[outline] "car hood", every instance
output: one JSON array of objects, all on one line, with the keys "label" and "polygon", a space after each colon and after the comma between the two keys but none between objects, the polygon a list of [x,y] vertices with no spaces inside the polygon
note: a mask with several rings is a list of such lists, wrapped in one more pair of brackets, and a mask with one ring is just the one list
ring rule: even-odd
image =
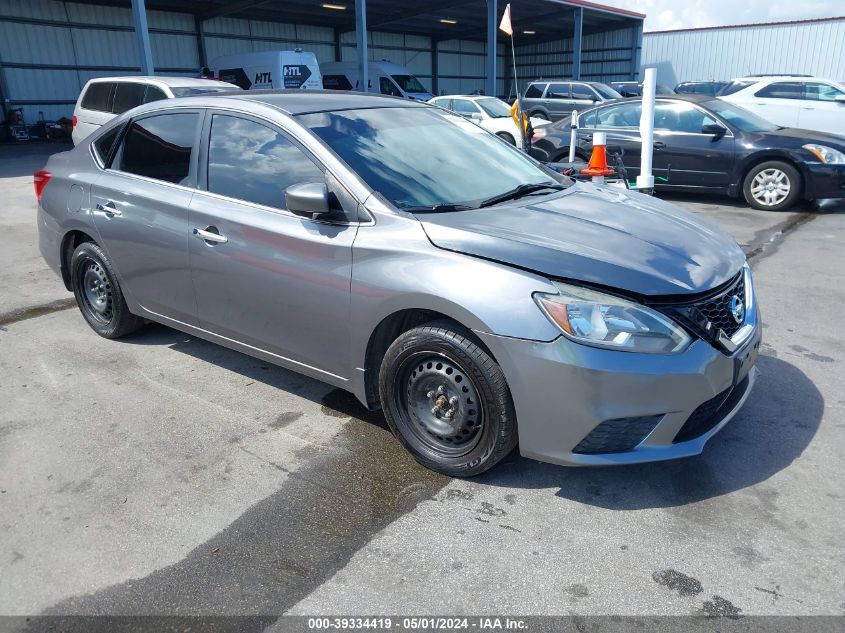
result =
[{"label": "car hood", "polygon": [[417,216],[430,240],[437,247],[484,258],[538,272],[550,277],[580,281],[617,289],[642,296],[684,295],[707,291],[728,281],[738,273],[746,258],[734,240],[713,225],[671,204],[645,195],[609,187],[598,187],[588,183],[576,183],[562,193],[533,202],[525,198],[513,204],[449,213],[421,213]]}]

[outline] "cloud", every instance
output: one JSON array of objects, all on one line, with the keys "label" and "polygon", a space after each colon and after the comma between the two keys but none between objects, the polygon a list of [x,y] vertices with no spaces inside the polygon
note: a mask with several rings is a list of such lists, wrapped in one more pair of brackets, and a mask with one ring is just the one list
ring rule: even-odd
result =
[{"label": "cloud", "polygon": [[832,17],[845,16],[845,4],[840,0],[803,0],[799,3],[792,0],[747,0],[739,6],[738,0],[664,0],[598,0],[602,4],[635,11],[646,14],[645,27],[646,31],[713,26]]}]

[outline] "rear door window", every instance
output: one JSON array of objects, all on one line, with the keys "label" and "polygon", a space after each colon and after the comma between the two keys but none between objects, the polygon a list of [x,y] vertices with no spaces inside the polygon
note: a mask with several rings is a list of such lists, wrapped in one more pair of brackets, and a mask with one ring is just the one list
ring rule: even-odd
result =
[{"label": "rear door window", "polygon": [[114,82],[96,82],[90,84],[83,97],[81,106],[85,109],[104,112],[111,112],[111,106],[114,86]]},{"label": "rear door window", "polygon": [[775,82],[764,87],[755,93],[755,97],[764,98],[787,99],[799,100],[804,98],[803,96],[804,92],[802,84],[797,82]]},{"label": "rear door window", "polygon": [[465,99],[453,99],[452,111],[464,116],[470,116],[475,113],[479,113],[479,109],[472,101]]},{"label": "rear door window", "polygon": [[191,160],[197,136],[197,128],[200,118],[198,113],[168,113],[143,118],[132,122],[124,138],[119,169],[124,172],[177,184],[189,184]]},{"label": "rear door window", "polygon": [[570,99],[570,85],[566,83],[551,83],[547,91],[546,98],[553,99]]},{"label": "rear door window", "polygon": [[545,83],[541,84],[531,84],[526,91],[524,97],[527,98],[541,98],[545,89],[546,85]]},{"label": "rear door window", "polygon": [[572,84],[572,99],[583,100],[596,100],[596,93],[589,87],[585,85],[581,84]]},{"label": "rear door window", "polygon": [[120,114],[141,104],[143,97],[145,86],[139,83],[125,82],[118,82],[116,85],[112,107],[112,112],[116,114]]},{"label": "rear door window", "polygon": [[303,182],[324,181],[324,172],[305,153],[286,136],[279,131],[251,120],[223,114],[215,114],[212,119],[208,156],[208,190],[213,193],[278,209],[285,209],[285,190],[291,185]]}]

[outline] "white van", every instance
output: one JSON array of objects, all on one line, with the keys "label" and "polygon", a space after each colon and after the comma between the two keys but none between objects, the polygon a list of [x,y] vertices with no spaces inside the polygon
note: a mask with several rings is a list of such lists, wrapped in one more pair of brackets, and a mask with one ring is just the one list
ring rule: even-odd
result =
[{"label": "white van", "polygon": [[256,89],[322,89],[322,80],[319,66],[314,53],[296,49],[292,51],[274,51],[254,52],[224,56],[214,60],[209,67],[215,77],[223,81],[235,84],[245,90]]},{"label": "white van", "polygon": [[139,105],[162,99],[239,89],[236,85],[212,80],[186,77],[134,76],[94,78],[88,81],[81,92],[74,109],[72,138],[74,146],[97,129],[118,115]]},{"label": "white van", "polygon": [[[368,86],[367,91],[413,99],[427,101],[434,96],[424,88],[418,79],[402,66],[386,61],[369,61],[368,66]],[[320,69],[323,76],[323,88],[333,90],[347,90],[364,91],[360,84],[358,61],[349,62],[328,62],[320,65]]]}]

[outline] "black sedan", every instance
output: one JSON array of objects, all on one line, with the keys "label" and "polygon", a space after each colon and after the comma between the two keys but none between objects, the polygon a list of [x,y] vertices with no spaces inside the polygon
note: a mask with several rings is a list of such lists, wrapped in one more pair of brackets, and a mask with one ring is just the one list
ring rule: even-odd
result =
[{"label": "black sedan", "polygon": [[[743,196],[753,208],[777,211],[789,208],[800,198],[810,200],[845,197],[845,137],[816,131],[779,127],[740,107],[709,96],[681,95],[657,97],[655,109],[653,172],[657,189]],[[606,131],[608,145],[622,147],[624,164],[632,181],[639,174],[641,147],[639,124],[642,104],[640,98],[614,101],[581,113],[576,154],[580,160],[587,160],[592,150],[593,131]],[[570,122],[566,120],[537,130],[533,139],[532,155],[543,162],[567,161],[570,139]]]}]

